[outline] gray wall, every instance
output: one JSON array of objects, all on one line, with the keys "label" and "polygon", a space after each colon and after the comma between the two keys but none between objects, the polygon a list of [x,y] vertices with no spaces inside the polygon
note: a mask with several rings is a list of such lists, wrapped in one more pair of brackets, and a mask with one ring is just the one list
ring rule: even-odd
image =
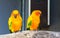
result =
[{"label": "gray wall", "polygon": [[60,33],[60,0],[51,0],[51,26],[49,30],[55,31],[59,31]]}]

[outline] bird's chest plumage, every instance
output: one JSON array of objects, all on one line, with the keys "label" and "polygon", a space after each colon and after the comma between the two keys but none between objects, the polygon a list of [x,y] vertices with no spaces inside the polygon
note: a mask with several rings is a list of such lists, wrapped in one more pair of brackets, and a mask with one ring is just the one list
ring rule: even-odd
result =
[{"label": "bird's chest plumage", "polygon": [[12,19],[12,29],[15,31],[19,30],[21,25],[20,26],[21,22],[19,19]]},{"label": "bird's chest plumage", "polygon": [[40,19],[36,17],[33,17],[33,21],[35,24],[39,24],[40,23]]},{"label": "bird's chest plumage", "polygon": [[12,22],[14,25],[19,25],[20,21],[19,19],[13,19]]},{"label": "bird's chest plumage", "polygon": [[30,28],[33,30],[36,30],[39,25],[40,21],[39,17],[32,17],[32,24]]}]

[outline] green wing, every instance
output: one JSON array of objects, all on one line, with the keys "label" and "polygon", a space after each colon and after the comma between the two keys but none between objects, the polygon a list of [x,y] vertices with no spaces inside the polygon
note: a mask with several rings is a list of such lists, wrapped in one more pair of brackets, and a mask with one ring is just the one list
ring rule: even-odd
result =
[{"label": "green wing", "polygon": [[28,26],[31,26],[32,22],[31,20],[28,24]]},{"label": "green wing", "polygon": [[27,29],[28,27],[29,29],[32,24],[32,19],[33,18],[29,17],[27,23]]},{"label": "green wing", "polygon": [[12,25],[12,21],[11,18],[9,18],[8,23],[9,30],[11,30]]},{"label": "green wing", "polygon": [[11,21],[9,26],[10,28],[11,31],[12,23]]},{"label": "green wing", "polygon": [[30,30],[30,27],[32,23],[32,21],[30,21],[27,25],[27,30]]}]

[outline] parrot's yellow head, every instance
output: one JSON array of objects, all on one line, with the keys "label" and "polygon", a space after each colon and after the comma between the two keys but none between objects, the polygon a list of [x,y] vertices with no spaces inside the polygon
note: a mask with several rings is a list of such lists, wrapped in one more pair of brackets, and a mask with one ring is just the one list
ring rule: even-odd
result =
[{"label": "parrot's yellow head", "polygon": [[17,10],[13,10],[11,16],[14,16],[12,17],[17,18],[18,14],[19,16],[19,11]]},{"label": "parrot's yellow head", "polygon": [[32,13],[32,15],[40,16],[42,12],[39,10],[34,10]]}]

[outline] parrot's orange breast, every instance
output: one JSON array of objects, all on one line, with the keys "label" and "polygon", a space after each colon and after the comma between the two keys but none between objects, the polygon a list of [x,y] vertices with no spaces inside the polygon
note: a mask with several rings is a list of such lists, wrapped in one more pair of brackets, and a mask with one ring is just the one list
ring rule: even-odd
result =
[{"label": "parrot's orange breast", "polygon": [[38,27],[40,22],[40,18],[34,17],[32,21],[32,25],[31,26],[32,30],[36,30]]},{"label": "parrot's orange breast", "polygon": [[15,19],[13,20],[12,21],[12,29],[15,31],[19,31],[17,30],[21,29],[21,21],[19,19]]},{"label": "parrot's orange breast", "polygon": [[34,17],[33,19],[33,23],[36,25],[37,23],[37,26],[40,22],[40,18],[38,17]]}]

